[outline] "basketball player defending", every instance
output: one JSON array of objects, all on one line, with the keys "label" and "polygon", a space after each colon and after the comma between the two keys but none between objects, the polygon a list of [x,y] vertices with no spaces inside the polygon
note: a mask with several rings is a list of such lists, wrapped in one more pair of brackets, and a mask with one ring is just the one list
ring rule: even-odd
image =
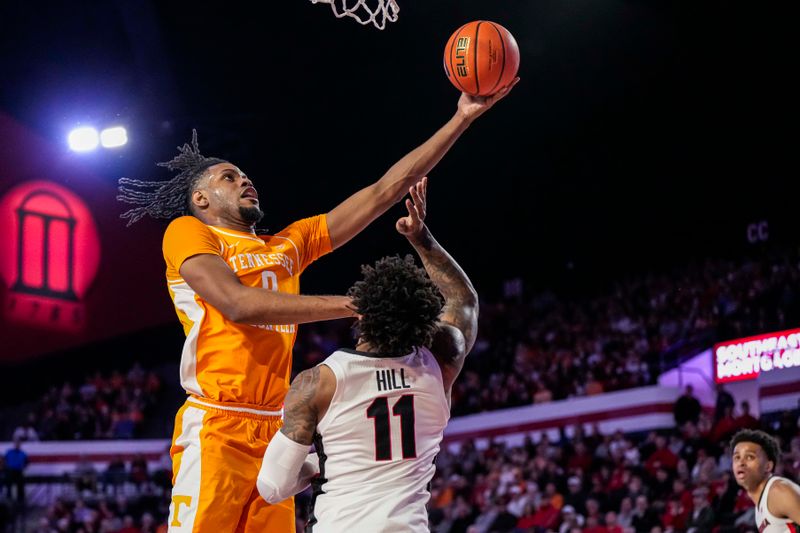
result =
[{"label": "basketball player defending", "polygon": [[[279,502],[306,487],[315,470],[308,448],[314,442],[319,459],[319,475],[314,478],[312,509],[307,531],[320,532],[428,532],[426,504],[430,496],[427,487],[435,472],[434,461],[448,420],[451,388],[477,335],[478,297],[468,277],[449,254],[435,240],[424,224],[426,179],[411,189],[413,201],[405,200],[409,215],[400,219],[395,227],[414,246],[430,278],[410,258],[389,257],[379,260],[374,267],[363,267],[364,278],[349,290],[360,317],[356,327],[359,337],[355,350],[339,349],[319,365],[297,375],[286,397],[284,426],[269,444],[258,480],[258,491],[269,502]],[[443,308],[437,287],[444,297]]]},{"label": "basketball player defending", "polygon": [[800,486],[785,478],[773,474],[780,455],[780,449],[775,439],[763,431],[741,430],[733,437],[732,444],[733,448],[732,467],[736,482],[744,489],[755,504],[756,525],[760,533],[800,533]]},{"label": "basketball player defending", "polygon": [[428,140],[393,165],[380,180],[349,197],[327,214],[299,220],[272,236],[255,235],[254,226],[263,217],[258,194],[251,179],[233,163],[200,155],[195,132],[191,145],[185,144],[173,160],[160,164],[178,173],[168,182],[121,179],[118,199],[139,206],[121,215],[132,223],[147,215],[158,218],[173,218],[163,238],[167,285],[186,336],[180,364],[180,380],[189,397],[176,416],[172,450],[173,466],[173,489],[169,520],[170,531],[221,532],[225,531],[294,532],[294,506],[292,498],[270,505],[260,498],[254,485],[266,446],[281,425],[280,412],[289,383],[292,351],[298,323],[352,316],[350,298],[342,296],[299,296],[299,276],[315,259],[345,244],[403,196],[409,187],[430,171],[471,123],[509,92],[514,83],[491,98],[461,96],[455,116]]}]

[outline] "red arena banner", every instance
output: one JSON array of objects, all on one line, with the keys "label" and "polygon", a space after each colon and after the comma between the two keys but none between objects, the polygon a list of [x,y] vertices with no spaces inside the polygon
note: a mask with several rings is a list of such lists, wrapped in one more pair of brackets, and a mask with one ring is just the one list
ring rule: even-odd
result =
[{"label": "red arena banner", "polygon": [[713,351],[715,382],[721,383],[754,379],[758,377],[761,372],[771,372],[800,366],[800,328],[722,342],[715,345]]},{"label": "red arena banner", "polygon": [[94,279],[100,260],[100,241],[96,225],[86,204],[74,193],[65,187],[48,181],[28,181],[11,189],[0,200],[0,242],[6,243],[6,254],[0,257],[0,276],[8,291],[2,304],[4,318],[14,322],[23,322],[47,330],[79,331],[86,325],[83,297]]},{"label": "red arena banner", "polygon": [[118,170],[92,162],[91,155],[71,153],[66,145],[43,138],[0,111],[0,138],[10,140],[0,144],[0,307],[0,336],[4,348],[0,353],[0,367],[59,352],[120,335],[133,333],[164,324],[176,325],[175,312],[166,289],[161,244],[165,222],[150,220],[143,221],[128,229],[119,215],[124,208],[116,201]]}]

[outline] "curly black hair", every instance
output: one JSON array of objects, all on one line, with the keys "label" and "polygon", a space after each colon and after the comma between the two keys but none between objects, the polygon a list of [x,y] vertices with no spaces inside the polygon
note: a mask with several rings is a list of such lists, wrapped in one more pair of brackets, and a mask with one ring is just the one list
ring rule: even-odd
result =
[{"label": "curly black hair", "polygon": [[405,355],[418,346],[430,347],[438,327],[437,322],[444,304],[444,300],[435,284],[431,281],[424,269],[417,267],[412,256],[408,255],[404,258],[392,256],[382,258],[372,266],[366,265],[362,266],[363,279],[355,283],[347,292],[361,317],[353,327],[361,341],[369,343],[372,349],[379,354],[386,357]]},{"label": "curly black hair", "polygon": [[763,431],[743,429],[736,433],[732,439],[731,444],[732,451],[738,443],[747,442],[757,444],[762,448],[767,456],[768,460],[772,461],[776,466],[781,454],[779,443],[775,438]]},{"label": "curly black hair", "polygon": [[178,148],[179,153],[172,160],[156,164],[179,173],[169,181],[146,181],[120,177],[117,200],[127,203],[142,206],[131,209],[120,215],[123,219],[128,218],[128,227],[146,215],[156,218],[172,219],[190,213],[190,197],[196,183],[210,166],[228,161],[214,157],[205,157],[200,153],[197,136],[197,131],[193,129],[191,144],[187,143]]}]

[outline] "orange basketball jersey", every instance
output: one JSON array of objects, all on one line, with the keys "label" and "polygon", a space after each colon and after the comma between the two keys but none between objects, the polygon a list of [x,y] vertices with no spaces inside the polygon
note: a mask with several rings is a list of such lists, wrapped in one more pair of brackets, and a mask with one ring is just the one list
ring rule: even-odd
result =
[{"label": "orange basketball jersey", "polygon": [[271,410],[280,410],[290,383],[292,349],[298,325],[242,324],[229,321],[215,308],[201,298],[182,278],[179,271],[183,262],[194,255],[211,254],[220,256],[237,276],[243,285],[294,294],[299,294],[299,275],[310,263],[332,250],[325,215],[297,221],[273,236],[264,236],[206,225],[193,216],[184,216],[172,221],[166,231],[163,242],[168,289],[186,336],[181,358],[180,373],[182,386],[188,393],[218,401],[255,405]]}]

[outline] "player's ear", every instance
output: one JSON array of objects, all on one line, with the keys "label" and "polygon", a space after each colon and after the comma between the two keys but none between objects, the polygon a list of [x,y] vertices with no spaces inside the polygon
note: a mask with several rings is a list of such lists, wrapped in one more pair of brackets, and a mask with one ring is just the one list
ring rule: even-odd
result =
[{"label": "player's ear", "polygon": [[194,207],[201,209],[207,208],[209,203],[207,194],[203,190],[197,189],[192,192],[191,197],[191,202]]},{"label": "player's ear", "polygon": [[775,464],[773,461],[769,460],[768,459],[767,466],[767,472],[771,474],[775,473],[774,472]]}]

